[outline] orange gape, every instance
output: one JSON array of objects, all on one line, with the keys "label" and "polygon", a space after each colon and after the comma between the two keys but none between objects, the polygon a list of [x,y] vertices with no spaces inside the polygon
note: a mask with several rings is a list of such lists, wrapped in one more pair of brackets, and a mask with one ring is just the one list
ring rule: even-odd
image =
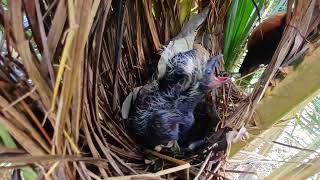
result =
[{"label": "orange gape", "polygon": [[252,72],[258,68],[262,64],[268,64],[271,60],[274,53],[281,39],[286,23],[286,12],[282,12],[274,15],[264,20],[261,24],[256,27],[250,36],[247,44],[247,48],[248,52],[240,68],[239,73],[243,76],[248,74]]}]

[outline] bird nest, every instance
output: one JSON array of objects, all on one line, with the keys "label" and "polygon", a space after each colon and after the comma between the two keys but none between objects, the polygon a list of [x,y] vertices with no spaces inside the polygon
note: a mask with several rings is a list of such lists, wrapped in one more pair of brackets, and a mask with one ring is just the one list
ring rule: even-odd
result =
[{"label": "bird nest", "polygon": [[[215,176],[226,156],[227,146],[226,134],[230,129],[226,130],[225,119],[244,96],[234,84],[230,83],[210,93],[200,104],[195,114],[201,123],[208,123],[205,135],[210,143],[201,149],[185,154],[168,149],[158,152],[141,148],[127,133],[120,113],[121,105],[125,98],[134,88],[145,84],[156,71],[160,53],[160,40],[164,44],[170,44],[170,38],[180,33],[176,38],[184,38],[203,22],[208,13],[208,7],[200,18],[181,31],[180,22],[172,16],[160,13],[157,22],[152,15],[150,1],[128,1],[122,14],[118,13],[124,4],[114,5],[118,11],[111,11],[111,2],[104,1],[99,4],[95,1],[68,1],[67,5],[62,1],[48,5],[44,1],[27,3],[19,0],[10,2],[5,8],[1,6],[1,22],[4,28],[5,36],[0,61],[0,109],[0,122],[10,133],[14,139],[12,147],[4,150],[4,154],[15,155],[1,160],[8,163],[13,163],[13,174],[19,175],[17,166],[30,166],[42,176],[67,179],[80,177],[86,179],[102,177],[133,175],[143,174],[138,177],[155,177],[168,174],[175,176],[185,177],[181,170],[188,169],[193,177],[200,176],[203,171],[210,172],[209,176]],[[166,11],[165,6],[172,12],[178,13],[176,6],[170,1],[158,5],[157,10]],[[164,29],[162,22],[169,21],[176,24],[168,29]],[[162,37],[158,36],[156,27],[167,35]],[[22,35],[27,31],[34,33],[29,37]],[[26,13],[26,18],[22,12],[14,9],[23,9]],[[24,23],[20,18],[24,17]]]},{"label": "bird nest", "polygon": [[[207,176],[216,176],[224,163],[227,156],[231,141],[234,139],[237,132],[232,129],[234,125],[226,119],[236,110],[241,101],[242,102],[246,99],[246,95],[232,82],[226,84],[219,88],[214,90],[207,94],[197,106],[194,113],[195,119],[194,127],[197,135],[207,140],[206,144],[192,151],[184,152],[172,147],[168,147],[162,146],[162,150],[147,149],[135,143],[135,140],[126,133],[125,120],[118,115],[120,108],[123,116],[128,116],[131,106],[125,103],[134,104],[134,100],[138,93],[139,89],[134,87],[140,85],[144,85],[147,81],[161,73],[161,67],[167,66],[166,62],[171,58],[180,52],[184,53],[186,51],[193,48],[193,42],[199,35],[192,37],[196,28],[188,25],[196,23],[193,21],[203,21],[205,17],[201,13],[189,22],[188,22],[176,37],[172,38],[162,50],[153,55],[154,59],[147,69],[142,69],[144,73],[150,74],[144,78],[140,79],[142,83],[132,85],[132,89],[127,89],[125,85],[118,89],[117,94],[122,94],[117,98],[120,102],[113,107],[117,110],[117,118],[111,120],[118,130],[117,135],[120,131],[122,136],[113,137],[115,141],[124,146],[120,148],[125,151],[123,154],[118,154],[120,158],[125,158],[130,164],[134,164],[142,169],[135,169],[135,171],[140,173],[144,171],[169,174],[176,176],[185,177],[185,173],[175,172],[186,168],[189,170],[192,177],[200,177],[204,178],[203,171],[210,172]],[[139,77],[139,73],[135,74],[131,73],[135,67],[129,59],[122,59],[122,68],[119,69],[119,74],[123,75],[123,82],[132,83],[131,76],[134,80]],[[105,81],[104,88],[98,92],[102,93],[111,92],[105,87],[113,87],[110,79]],[[222,61],[216,69],[216,74],[220,74],[224,72],[223,63]],[[129,153],[137,157],[132,159],[122,156]],[[128,92],[132,92],[129,99],[123,98],[130,93]],[[114,130],[111,126],[108,131]],[[201,52],[204,54],[208,54],[208,52]],[[196,24],[202,24],[197,22]],[[120,139],[117,137],[123,137]]]},{"label": "bird nest", "polygon": [[[27,166],[39,172],[40,176],[58,179],[96,179],[117,176],[121,178],[156,178],[163,175],[185,177],[194,177],[209,178],[216,177],[221,170],[229,151],[229,144],[236,135],[236,130],[243,126],[243,120],[248,114],[253,97],[260,95],[260,85],[268,81],[260,83],[255,94],[248,99],[235,84],[229,83],[208,94],[198,106],[195,112],[196,120],[206,125],[207,132],[203,134],[209,141],[207,146],[185,154],[169,150],[160,152],[141,148],[127,133],[121,116],[120,109],[125,98],[134,88],[145,84],[156,71],[160,55],[161,44],[169,45],[171,40],[187,36],[189,30],[202,24],[198,31],[198,35],[195,41],[205,47],[213,54],[221,52],[223,28],[230,1],[220,1],[210,5],[209,1],[198,1],[198,12],[207,12],[201,22],[197,20],[183,31],[179,19],[175,14],[179,14],[179,6],[173,1],[129,1],[123,4],[116,1],[83,0],[71,1],[40,1],[9,1],[7,6],[0,9],[0,23],[4,26],[5,39],[1,45],[2,49],[0,61],[0,122],[9,133],[3,144],[11,148],[2,148],[2,153],[8,155],[1,158],[1,162],[12,163],[13,176],[19,176],[21,166]],[[223,71],[223,63],[216,72]],[[25,13],[27,21],[21,21]],[[155,17],[152,10],[158,15]]]}]

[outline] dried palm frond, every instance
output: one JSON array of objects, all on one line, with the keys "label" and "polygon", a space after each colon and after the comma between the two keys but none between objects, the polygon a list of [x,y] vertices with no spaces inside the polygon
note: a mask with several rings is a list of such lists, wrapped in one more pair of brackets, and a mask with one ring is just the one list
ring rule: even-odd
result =
[{"label": "dried palm frond", "polygon": [[[126,132],[120,114],[121,105],[125,98],[134,88],[145,84],[156,71],[161,47],[179,34],[188,16],[181,12],[180,1],[165,1],[139,0],[135,1],[89,0],[56,0],[52,1],[38,0],[33,1],[19,0],[8,0],[8,4],[2,2],[0,9],[0,22],[4,30],[5,39],[0,57],[0,122],[14,139],[18,149],[23,151],[13,151],[9,149],[1,149],[3,154],[12,154],[0,159],[0,163],[9,162],[12,166],[3,168],[17,168],[28,166],[36,170],[41,177],[60,179],[95,179],[131,175],[125,178],[144,178],[177,177],[185,177],[210,178],[217,176],[228,154],[225,149],[212,151],[216,143],[226,136],[227,132],[220,128],[228,127],[238,129],[243,126],[244,118],[251,114],[263,93],[265,85],[274,75],[283,60],[290,61],[305,45],[304,37],[308,36],[319,23],[319,17],[314,18],[318,21],[310,21],[318,5],[312,0],[306,1],[307,6],[299,1],[294,7],[290,24],[271,64],[249,99],[237,86],[231,83],[212,93],[204,101],[205,107],[216,108],[218,112],[213,112],[209,109],[207,114],[216,113],[222,120],[210,128],[210,133],[208,137],[211,141],[210,146],[190,156],[185,155],[173,157],[149,151],[143,151]],[[198,32],[197,42],[199,42],[214,54],[221,54],[225,17],[231,1],[197,1],[197,11],[202,12],[209,7],[209,16]],[[199,163],[198,166],[190,167],[189,161]],[[286,54],[280,54],[280,48],[285,49]],[[188,169],[188,175],[179,171]],[[223,63],[217,71],[223,71]],[[162,169],[154,174],[149,173]],[[318,22],[313,24],[308,22]]]}]

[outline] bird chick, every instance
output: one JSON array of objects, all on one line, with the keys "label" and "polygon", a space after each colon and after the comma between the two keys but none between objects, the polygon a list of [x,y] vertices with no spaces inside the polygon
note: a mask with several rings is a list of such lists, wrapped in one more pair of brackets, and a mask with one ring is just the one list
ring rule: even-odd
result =
[{"label": "bird chick", "polygon": [[138,143],[146,147],[151,148],[161,144],[167,144],[171,141],[178,141],[179,139],[183,139],[194,123],[194,119],[193,112],[196,106],[201,100],[202,97],[210,90],[218,87],[229,80],[225,77],[216,77],[213,69],[221,58],[221,56],[216,56],[207,61],[199,61],[196,56],[198,51],[194,49],[180,54],[178,54],[168,61],[168,66],[166,74],[161,79],[152,81],[141,88],[132,109],[130,110],[129,117],[126,123],[128,130]]}]

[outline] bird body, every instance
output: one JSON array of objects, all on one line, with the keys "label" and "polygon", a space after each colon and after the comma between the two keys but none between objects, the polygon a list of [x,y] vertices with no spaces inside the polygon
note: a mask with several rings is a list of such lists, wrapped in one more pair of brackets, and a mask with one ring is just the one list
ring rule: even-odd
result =
[{"label": "bird body", "polygon": [[165,145],[172,141],[178,141],[183,142],[180,146],[187,146],[185,139],[194,122],[194,117],[193,112],[196,106],[201,100],[204,95],[206,95],[209,90],[218,86],[225,82],[227,78],[218,78],[213,75],[213,69],[220,58],[220,55],[208,61],[202,59],[202,56],[198,57],[199,53],[198,49],[194,49],[189,51],[178,54],[168,61],[167,71],[162,78],[156,80],[152,80],[141,88],[130,112],[127,122],[127,128],[138,143],[146,147],[151,148],[161,144]]},{"label": "bird body", "polygon": [[276,49],[281,39],[286,23],[286,13],[280,12],[268,18],[255,28],[248,40],[247,47],[248,51],[244,60],[239,70],[240,76],[244,76],[252,72],[258,68],[262,64],[266,65],[269,64]]},{"label": "bird body", "polygon": [[[141,141],[140,143],[148,147],[153,147],[160,144],[166,144],[170,141],[179,139],[180,131],[186,131],[192,126],[193,122],[193,109],[192,105],[186,105],[190,107],[183,107],[181,102],[182,96],[180,91],[173,90],[160,90],[156,82],[152,82],[146,86],[142,87],[140,91],[137,99],[134,105],[133,114],[129,116],[129,126],[134,135],[136,140]],[[141,93],[148,92],[145,94]]]}]

